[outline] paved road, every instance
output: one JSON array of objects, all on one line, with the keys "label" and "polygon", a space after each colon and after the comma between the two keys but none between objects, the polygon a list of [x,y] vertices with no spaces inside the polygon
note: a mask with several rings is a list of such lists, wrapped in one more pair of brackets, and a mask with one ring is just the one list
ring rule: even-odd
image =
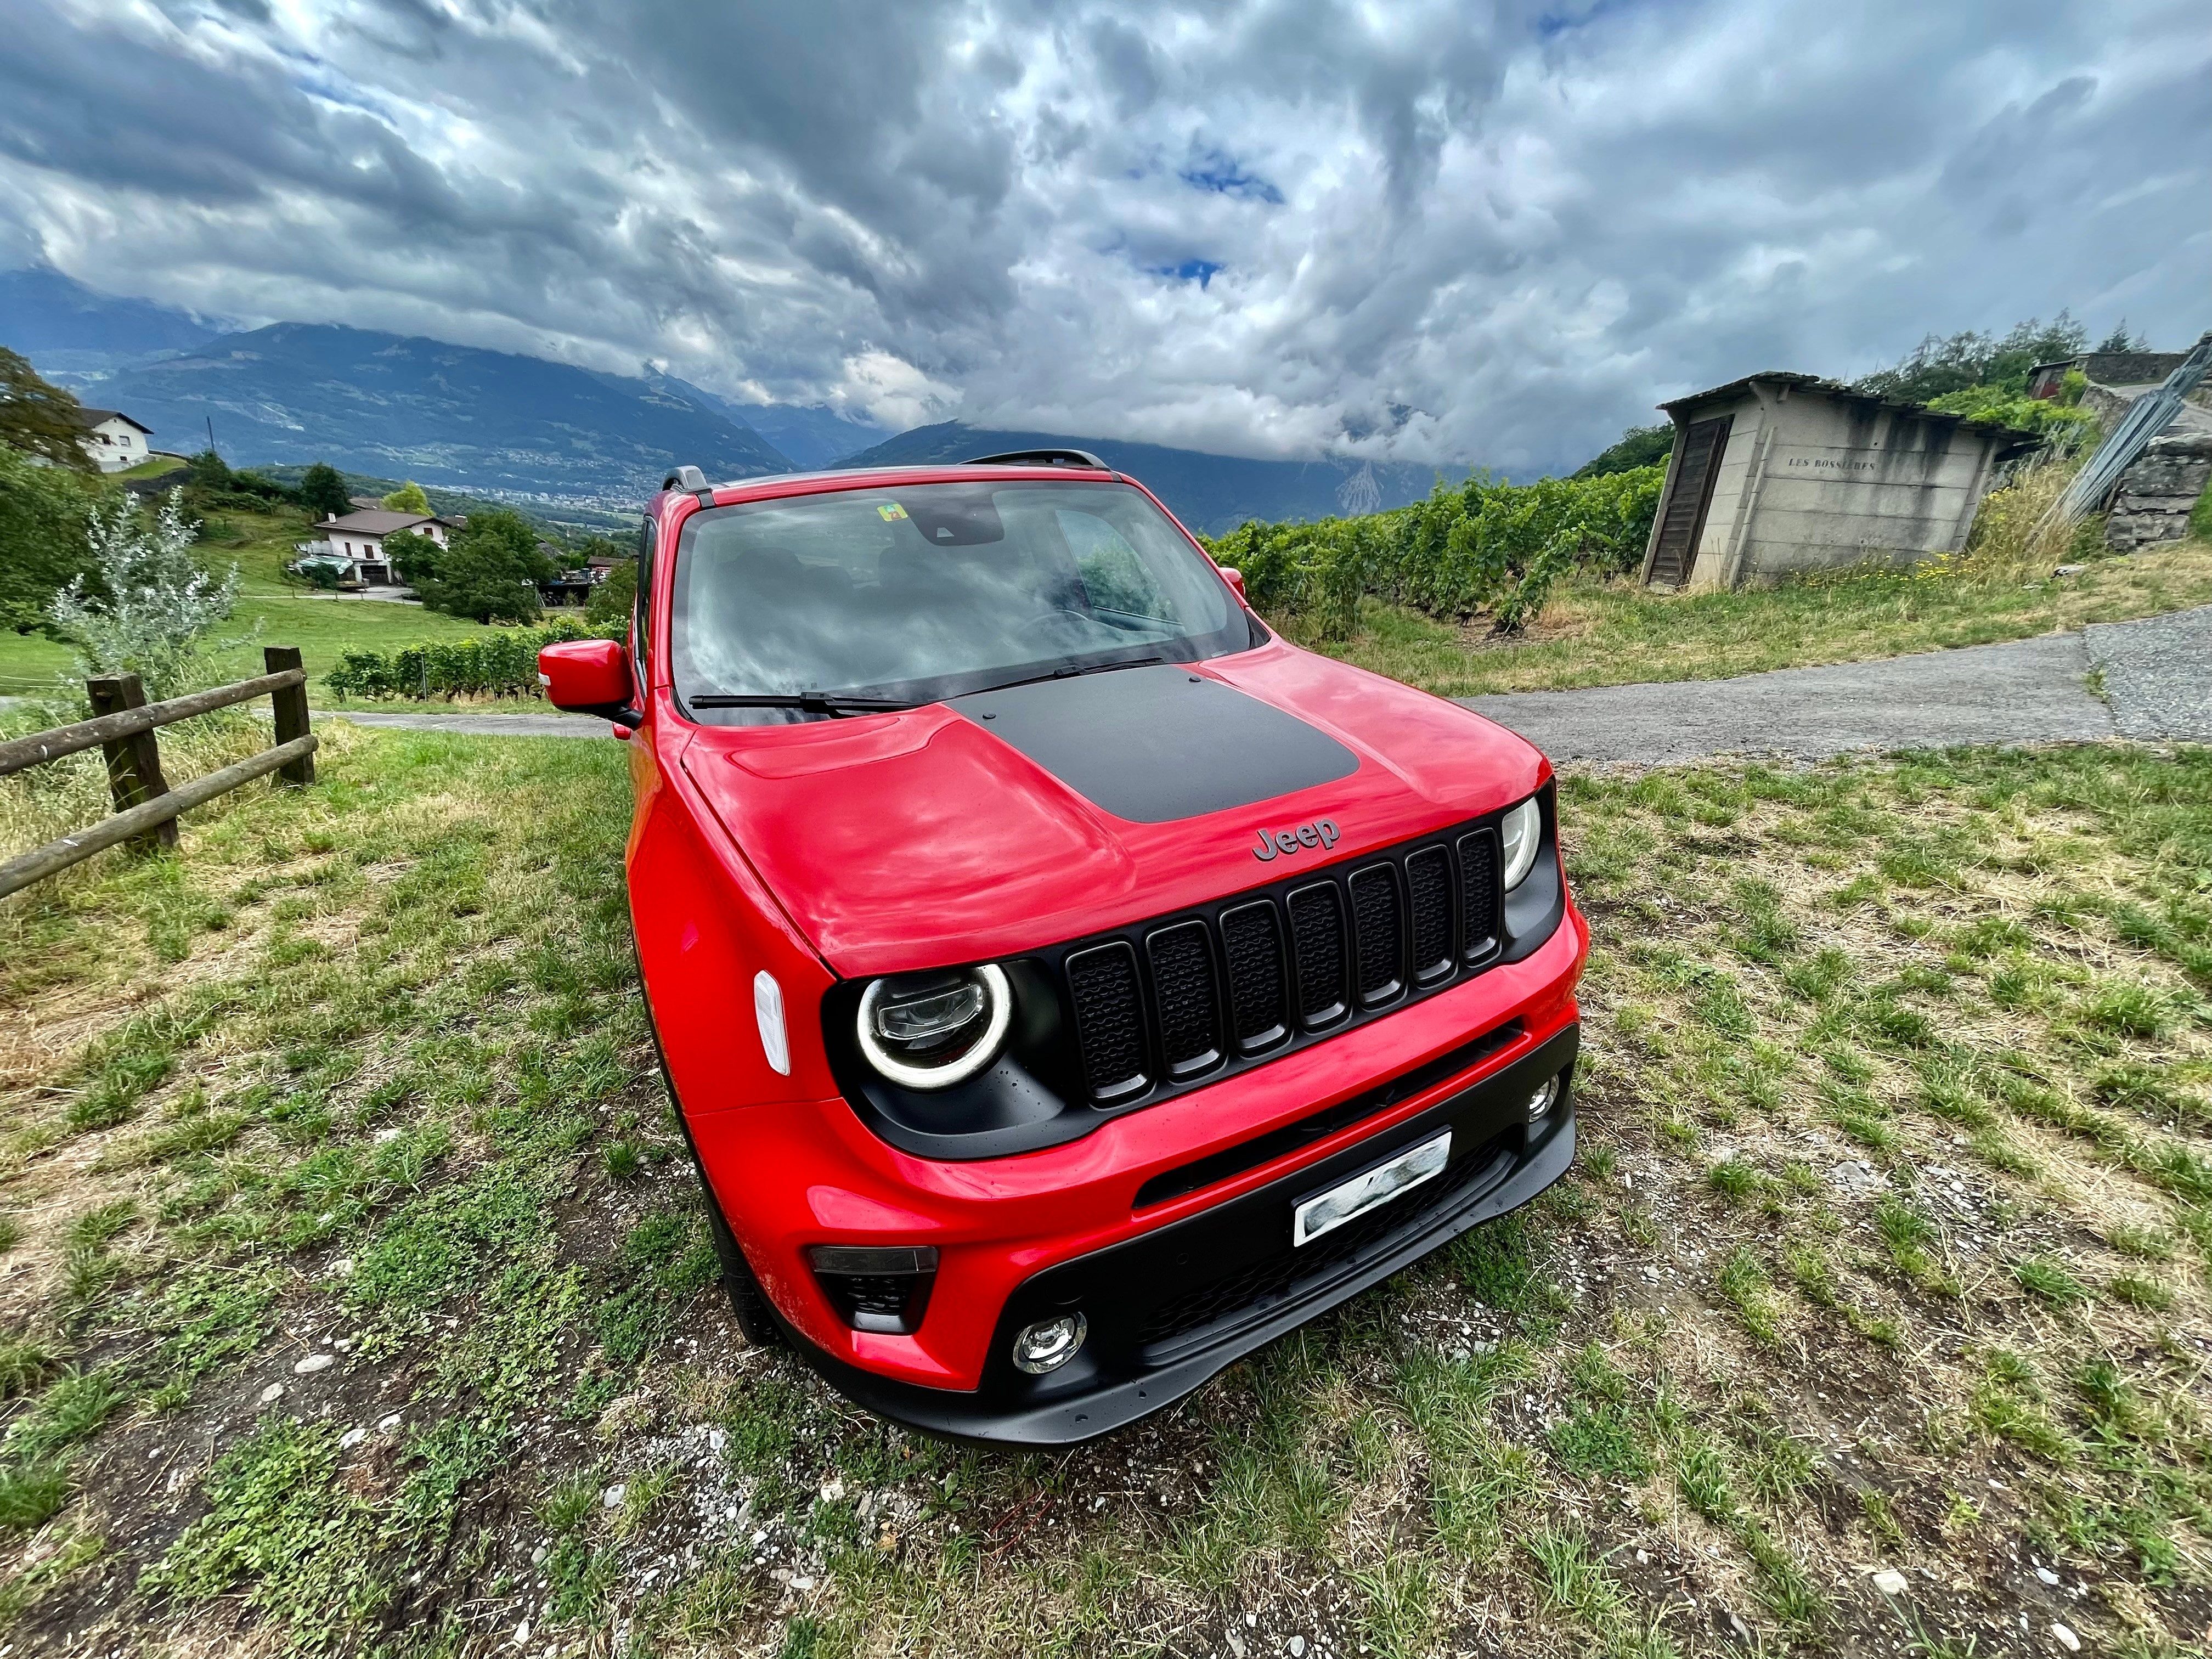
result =
[{"label": "paved road", "polygon": [[[1784,671],[1729,679],[1499,695],[1462,700],[1540,745],[1557,763],[1605,766],[1674,764],[1718,754],[1773,754],[1813,760],[1850,750],[2129,738],[2212,740],[2212,606],[2155,617],[2017,641],[1831,666]],[[498,735],[606,738],[607,721],[583,715],[375,712],[334,715],[368,725]],[[2087,689],[2092,669],[2102,669],[2103,698]]]},{"label": "paved road", "polygon": [[342,711],[329,716],[367,726],[459,732],[477,735],[576,738],[607,738],[611,734],[611,722],[589,715],[558,714],[472,714],[453,712],[393,713]]},{"label": "paved road", "polygon": [[[1731,679],[1497,695],[1461,701],[1534,741],[1557,763],[1606,766],[1672,764],[1722,753],[1773,754],[1812,760],[1851,750],[2133,738],[2212,739],[2212,606],[2132,623],[2093,625],[2083,632],[1839,665],[1774,672]],[[2087,689],[2092,669],[2103,670],[2104,700]]]}]

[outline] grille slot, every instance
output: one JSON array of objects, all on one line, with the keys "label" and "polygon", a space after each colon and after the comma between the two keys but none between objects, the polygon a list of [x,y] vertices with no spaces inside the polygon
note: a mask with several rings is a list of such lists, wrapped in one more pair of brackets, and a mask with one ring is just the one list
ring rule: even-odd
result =
[{"label": "grille slot", "polygon": [[1146,942],[1152,973],[1162,1052],[1170,1077],[1179,1081],[1203,1072],[1220,1061],[1218,1000],[1214,965],[1206,923],[1193,920],[1152,933]]},{"label": "grille slot", "polygon": [[[1038,966],[1061,975],[1060,1030],[1075,1038],[1083,1089],[1097,1106],[1120,1109],[1182,1087],[1194,1087],[1450,988],[1498,960],[1505,947],[1499,837],[1490,822],[1472,819],[1339,862],[1297,870],[1298,855],[1324,852],[1318,843],[1296,842],[1292,868],[1231,898],[1106,933],[1048,955]],[[1074,1078],[1054,1086],[1074,1093]],[[1050,1036],[1041,1023],[1032,1041]]]},{"label": "grille slot", "polygon": [[1117,941],[1082,951],[1067,958],[1066,969],[1073,1000],[1085,1082],[1094,1099],[1108,1103],[1133,1096],[1151,1085],[1146,1069],[1143,1019],[1134,951],[1127,944]]},{"label": "grille slot", "polygon": [[1224,912],[1219,921],[1228,978],[1228,996],[1233,1038],[1240,1050],[1249,1054],[1270,1047],[1288,1035],[1289,1026],[1285,992],[1285,957],[1280,927],[1274,905],[1264,899]]},{"label": "grille slot", "polygon": [[1356,939],[1358,992],[1362,1006],[1373,1007],[1392,1000],[1402,991],[1402,910],[1395,874],[1389,865],[1372,865],[1355,873],[1349,881]]},{"label": "grille slot", "polygon": [[1496,832],[1484,828],[1461,836],[1458,844],[1463,901],[1463,958],[1470,963],[1486,960],[1499,949],[1500,856]]},{"label": "grille slot", "polygon": [[1317,883],[1292,892],[1288,898],[1297,976],[1299,1013],[1302,1024],[1310,1030],[1333,1024],[1350,1012],[1345,989],[1346,969],[1343,914],[1337,888],[1332,884]]},{"label": "grille slot", "polygon": [[1413,947],[1413,976],[1424,987],[1441,981],[1455,971],[1452,895],[1449,854],[1443,846],[1425,848],[1407,857],[1406,866]]}]

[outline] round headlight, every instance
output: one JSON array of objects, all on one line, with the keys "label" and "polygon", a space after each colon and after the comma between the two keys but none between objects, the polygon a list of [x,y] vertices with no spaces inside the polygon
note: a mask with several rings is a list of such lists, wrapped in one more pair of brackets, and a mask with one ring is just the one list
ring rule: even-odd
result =
[{"label": "round headlight", "polygon": [[948,1088],[978,1073],[995,1059],[1010,1024],[1012,1000],[1006,974],[993,963],[970,969],[874,981],[864,992],[858,1010],[857,1038],[864,1056],[884,1078],[910,1089],[924,1091]]},{"label": "round headlight", "polygon": [[1504,868],[1502,885],[1507,891],[1516,888],[1532,870],[1541,841],[1541,819],[1538,801],[1533,797],[1506,812],[1500,826]]}]

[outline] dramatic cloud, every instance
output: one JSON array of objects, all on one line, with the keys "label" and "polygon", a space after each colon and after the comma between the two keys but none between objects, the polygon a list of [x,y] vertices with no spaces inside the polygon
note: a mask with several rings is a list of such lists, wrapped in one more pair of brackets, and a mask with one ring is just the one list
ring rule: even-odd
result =
[{"label": "dramatic cloud", "polygon": [[1854,374],[1902,354],[1926,331],[1994,326],[2068,306],[2100,330],[2125,319],[2170,347],[2212,324],[2212,42],[2200,0],[2023,7],[2005,0],[1833,6],[1824,0],[1185,0],[813,1],[806,6],[575,0],[0,0],[0,264],[41,258],[94,285],[245,319],[348,322],[629,369],[643,358],[735,397],[842,404],[898,425],[948,416],[1262,454],[1340,452],[1526,471],[1578,462],[1666,397],[1769,366]]}]

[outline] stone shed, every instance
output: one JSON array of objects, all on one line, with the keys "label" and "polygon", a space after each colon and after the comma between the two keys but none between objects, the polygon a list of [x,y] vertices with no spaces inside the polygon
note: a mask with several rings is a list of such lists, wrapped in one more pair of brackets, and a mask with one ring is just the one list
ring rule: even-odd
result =
[{"label": "stone shed", "polygon": [[1644,580],[1655,586],[1732,588],[1768,583],[1796,573],[1878,561],[1911,562],[1964,547],[1978,506],[2002,463],[2035,444],[2033,434],[1935,412],[1920,404],[1870,394],[1810,375],[1769,371],[1660,405],[1676,424],[1675,440],[1644,567]]}]

